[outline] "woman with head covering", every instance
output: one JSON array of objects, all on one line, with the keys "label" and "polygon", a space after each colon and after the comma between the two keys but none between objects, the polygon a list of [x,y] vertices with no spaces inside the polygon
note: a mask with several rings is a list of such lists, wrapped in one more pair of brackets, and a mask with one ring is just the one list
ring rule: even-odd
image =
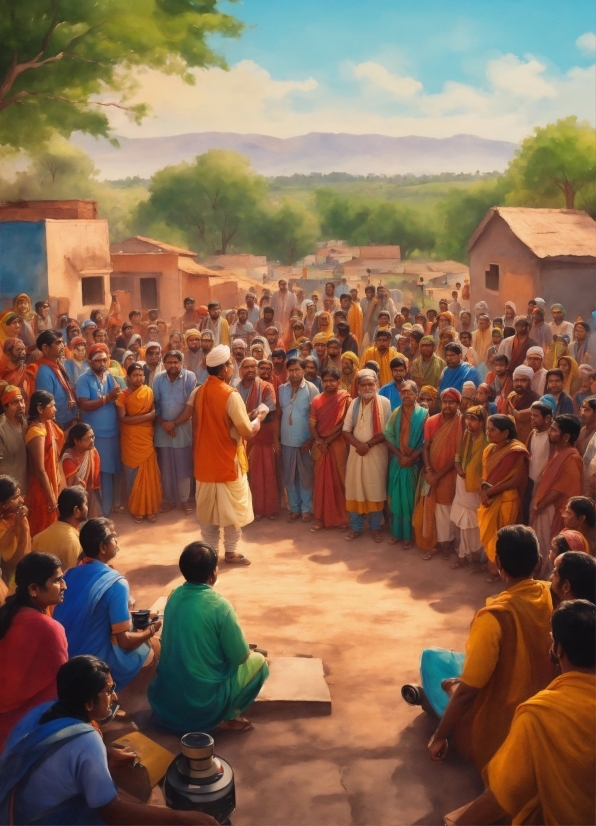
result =
[{"label": "woman with head covering", "polygon": [[122,356],[122,367],[125,372],[130,365],[136,361],[136,354],[129,350],[125,350]]},{"label": "woman with head covering", "polygon": [[448,344],[457,342],[458,337],[456,331],[452,328],[445,328],[439,332],[439,344],[437,350],[437,354],[441,359],[445,360],[445,346]]},{"label": "woman with head covering", "polygon": [[422,407],[426,407],[431,411],[435,411],[436,401],[438,396],[438,392],[437,388],[431,385],[423,385],[420,389],[418,397],[418,402]]},{"label": "woman with head covering", "polygon": [[560,356],[557,363],[557,367],[562,370],[564,377],[563,391],[572,397],[579,389],[581,384],[581,380],[578,363],[570,355]]},{"label": "woman with head covering", "polygon": [[545,355],[543,365],[547,370],[553,369],[557,367],[559,359],[568,354],[568,348],[570,340],[568,336],[557,333],[553,335],[553,342],[547,349]]},{"label": "woman with head covering", "polygon": [[340,388],[348,392],[353,399],[358,395],[358,390],[356,380],[356,376],[359,369],[359,365],[360,361],[358,356],[351,351],[347,351],[341,355],[341,365]]},{"label": "woman with head covering", "polygon": [[484,367],[481,373],[482,379],[486,374],[485,370],[486,366],[485,362],[487,350],[493,345],[492,336],[491,325],[489,316],[485,314],[481,314],[477,320],[477,328],[472,334],[472,346],[478,357],[478,368]]},{"label": "woman with head covering", "polygon": [[0,319],[0,344],[1,344],[10,339],[21,339],[21,335],[23,324],[22,318],[15,311],[7,311]]},{"label": "woman with head covering", "polygon": [[305,315],[303,321],[305,329],[305,333],[308,337],[312,338],[312,327],[315,322],[316,314],[316,310],[314,302],[309,299],[304,302],[305,310]]},{"label": "woman with head covering", "polygon": [[517,314],[516,307],[515,303],[511,301],[505,301],[505,310],[503,316],[503,321],[504,327],[514,327],[515,318]]},{"label": "woman with head covering", "polygon": [[481,542],[489,561],[490,582],[497,582],[499,577],[495,561],[497,532],[502,527],[516,523],[521,512],[521,505],[528,480],[529,454],[525,445],[517,439],[517,432],[514,421],[511,417],[503,414],[497,414],[489,417],[486,432],[490,443],[483,453],[482,469],[481,502],[478,512],[478,520]]},{"label": "woman with head covering", "polygon": [[329,311],[323,310],[316,314],[316,318],[311,330],[311,337],[313,340],[315,336],[323,335],[325,340],[326,340],[334,336],[332,316]]},{"label": "woman with head covering", "polygon": [[20,337],[24,344],[32,351],[35,347],[36,332],[34,326],[34,320],[37,314],[33,311],[31,299],[26,293],[21,293],[13,299],[13,311],[18,314],[22,321],[22,325]]},{"label": "woman with head covering", "polygon": [[477,324],[478,317],[482,314],[489,315],[489,311],[488,304],[484,301],[480,301],[475,305],[474,310],[474,317]]}]

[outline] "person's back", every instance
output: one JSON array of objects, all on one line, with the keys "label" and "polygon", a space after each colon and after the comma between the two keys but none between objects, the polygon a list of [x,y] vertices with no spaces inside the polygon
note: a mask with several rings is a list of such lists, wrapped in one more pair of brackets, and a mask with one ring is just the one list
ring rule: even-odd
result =
[{"label": "person's back", "polygon": [[262,655],[250,651],[230,602],[213,590],[217,575],[217,556],[213,548],[205,543],[195,542],[185,548],[180,559],[180,568],[187,581],[175,590],[166,604],[160,656],[156,677],[148,688],[148,699],[154,711],[166,726],[177,732],[212,730],[225,720],[232,720],[253,701],[268,675],[267,666]]}]

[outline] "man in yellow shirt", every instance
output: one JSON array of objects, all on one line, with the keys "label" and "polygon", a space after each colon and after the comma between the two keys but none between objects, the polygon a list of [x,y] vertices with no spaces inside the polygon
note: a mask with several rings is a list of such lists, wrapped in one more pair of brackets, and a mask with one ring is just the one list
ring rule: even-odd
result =
[{"label": "man in yellow shirt", "polygon": [[[450,738],[460,754],[473,760],[481,772],[506,738],[517,706],[548,685],[554,675],[550,654],[550,618],[553,611],[549,583],[532,579],[538,560],[538,545],[536,535],[531,529],[521,525],[505,526],[499,530],[496,543],[496,566],[507,587],[498,597],[488,599],[485,607],[478,611],[471,625],[460,677],[461,655],[439,649],[428,649],[422,653],[421,670],[425,698],[437,714],[442,716],[437,729],[429,743],[429,753],[432,760],[442,762],[447,754]],[[451,695],[446,705],[439,689]],[[406,700],[408,686],[401,691]]]},{"label": "man in yellow shirt", "polygon": [[361,369],[368,361],[375,360],[379,366],[379,382],[380,386],[386,385],[392,381],[392,372],[390,367],[390,363],[393,358],[399,357],[406,358],[391,345],[391,333],[387,330],[378,330],[375,337],[375,345],[365,349],[360,361]]},{"label": "man in yellow shirt", "polygon": [[57,500],[59,517],[53,524],[33,537],[31,550],[52,554],[61,560],[63,573],[76,566],[82,548],[79,539],[79,530],[88,517],[87,491],[82,486],[71,486],[61,491]]},{"label": "man in yellow shirt", "polygon": [[488,787],[480,797],[445,818],[447,824],[493,824],[509,814],[513,824],[535,823],[554,824],[593,824],[596,807],[596,753],[594,735],[596,724],[596,605],[586,600],[562,602],[552,616],[552,656],[558,663],[561,672],[548,687],[517,707],[508,737],[484,770],[484,779]]}]

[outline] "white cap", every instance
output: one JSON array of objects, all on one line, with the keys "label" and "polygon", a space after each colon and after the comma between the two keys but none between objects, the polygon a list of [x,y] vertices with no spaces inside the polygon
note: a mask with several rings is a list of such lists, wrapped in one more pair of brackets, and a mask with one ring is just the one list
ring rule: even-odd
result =
[{"label": "white cap", "polygon": [[524,365],[520,365],[516,367],[513,373],[513,378],[519,377],[523,377],[527,378],[531,380],[534,376],[534,372],[530,366]]},{"label": "white cap", "polygon": [[542,347],[538,346],[531,346],[527,351],[526,356],[539,356],[544,359],[544,351]]},{"label": "white cap", "polygon": [[220,344],[213,348],[206,356],[205,362],[207,367],[216,367],[226,363],[230,358],[231,351],[227,345],[222,345]]}]

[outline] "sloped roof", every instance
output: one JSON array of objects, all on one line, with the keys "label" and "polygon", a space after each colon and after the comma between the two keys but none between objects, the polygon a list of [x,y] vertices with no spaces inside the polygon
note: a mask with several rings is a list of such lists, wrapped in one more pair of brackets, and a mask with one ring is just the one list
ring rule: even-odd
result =
[{"label": "sloped roof", "polygon": [[110,253],[166,253],[175,254],[183,256],[196,257],[197,253],[162,242],[151,238],[140,236],[135,236],[113,244],[110,247]]},{"label": "sloped roof", "polygon": [[400,245],[372,245],[370,246],[361,246],[359,249],[359,258],[369,260],[384,259],[401,259]]},{"label": "sloped roof", "polygon": [[468,245],[469,251],[495,216],[500,216],[519,240],[524,243],[539,259],[563,257],[596,257],[596,222],[584,211],[579,210],[500,207],[493,207],[487,214],[476,230]]},{"label": "sloped roof", "polygon": [[219,276],[220,273],[199,264],[188,258],[180,256],[178,263],[178,269],[188,274],[200,276]]}]

